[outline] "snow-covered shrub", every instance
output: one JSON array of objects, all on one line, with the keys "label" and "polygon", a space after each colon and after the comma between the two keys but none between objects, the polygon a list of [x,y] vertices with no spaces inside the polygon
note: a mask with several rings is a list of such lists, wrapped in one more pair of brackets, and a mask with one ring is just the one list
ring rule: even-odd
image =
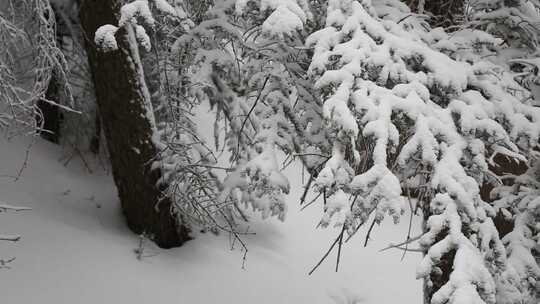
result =
[{"label": "snow-covered shrub", "polygon": [[[517,83],[504,65],[482,59],[481,52],[495,52],[497,38],[483,31],[460,31],[448,35],[442,28],[424,29],[401,23],[409,12],[385,8],[383,4],[372,5],[369,1],[329,1],[325,28],[312,34],[306,42],[315,48],[310,72],[325,99],[323,113],[328,124],[335,133],[333,155],[315,182],[328,198],[322,223],[341,226],[351,234],[373,211],[378,222],[388,213],[397,221],[406,206],[407,193],[415,196],[427,219],[425,232],[419,243],[426,248],[426,254],[418,270],[417,277],[426,278],[430,303],[495,303],[497,290],[496,277],[508,266],[506,252],[492,219],[495,215],[495,208],[480,198],[479,191],[485,180],[493,177],[488,165],[497,152],[518,160],[528,159],[538,143],[540,128],[540,109],[531,105],[528,91]],[[387,15],[381,20],[377,12],[382,8],[397,15]],[[444,269],[443,263],[452,264]]]},{"label": "snow-covered shrub", "polygon": [[[239,206],[243,203],[262,213],[284,219],[289,184],[277,161],[283,156],[301,161],[311,176],[305,189],[313,188],[323,197],[324,209],[319,225],[342,228],[336,244],[346,232],[350,238],[372,215],[376,224],[389,215],[396,222],[414,202],[425,218],[425,232],[417,238],[425,254],[416,276],[426,279],[426,297],[433,303],[492,303],[536,296],[533,292],[538,280],[537,263],[532,257],[538,245],[535,206],[537,193],[530,190],[526,200],[522,190],[531,188],[531,178],[514,178],[509,191],[492,169],[498,165],[493,159],[501,156],[517,162],[533,164],[540,136],[540,111],[529,88],[510,67],[504,52],[529,46],[523,42],[509,43],[506,36],[497,31],[492,8],[467,8],[451,28],[431,28],[424,15],[413,13],[407,5],[396,0],[373,1],[333,0],[325,1],[265,0],[255,1],[225,0],[209,5],[195,6],[189,1],[159,10],[164,2],[138,0],[123,7],[120,24],[103,27],[95,41],[113,50],[115,29],[144,20],[145,32],[138,29],[142,48],[150,49],[148,32],[160,22],[151,13],[154,8],[171,15],[182,10],[179,19],[168,24],[162,50],[164,67],[160,74],[168,80],[176,93],[163,95],[169,107],[175,99],[174,111],[161,114],[164,119],[162,135],[166,184],[176,185],[180,212],[193,215],[195,209],[181,195],[203,191],[216,206],[227,205],[229,211],[241,213]],[[227,151],[231,167],[219,168],[208,147],[196,136],[195,127],[180,111],[197,105],[207,100],[216,113],[213,150]],[[501,213],[514,220],[514,230],[502,238],[493,220]],[[201,187],[191,193],[188,187],[192,184],[192,166],[200,169],[212,180],[200,179]],[[493,184],[503,200],[492,201],[481,197],[480,190],[486,184]],[[171,142],[180,148],[170,150]]]},{"label": "snow-covered shrub", "polygon": [[[221,210],[223,205],[230,206],[228,213],[240,213],[240,218],[245,218],[238,205],[246,204],[266,217],[272,215],[284,220],[286,209],[284,196],[289,190],[288,180],[280,173],[277,151],[283,151],[290,154],[297,152],[305,146],[317,146],[325,136],[306,136],[305,129],[310,123],[312,135],[323,132],[318,115],[315,111],[320,101],[311,93],[312,89],[307,79],[303,79],[309,59],[297,32],[310,17],[307,5],[304,1],[264,1],[260,2],[221,1],[208,9],[199,24],[192,22],[201,13],[187,3],[172,7],[175,11],[183,13],[161,18],[159,6],[165,7],[164,3],[159,2],[136,1],[122,9],[122,19],[134,22],[143,15],[146,24],[168,24],[155,33],[164,39],[165,45],[154,46],[163,50],[161,76],[172,89],[159,92],[157,98],[166,101],[159,107],[158,116],[164,118],[162,133],[177,134],[177,136],[164,135],[170,139],[161,141],[164,153],[169,155],[164,159],[167,184],[174,185],[172,193],[177,193],[180,211],[189,215],[195,214],[184,200],[186,192],[177,183],[186,176],[185,166],[213,177],[203,182],[208,187],[209,201],[200,210]],[[232,166],[222,171],[216,165],[216,159],[198,138],[194,139],[195,129],[190,120],[179,108],[188,109],[204,100],[208,101],[216,111],[215,132],[215,150],[227,148]],[[112,25],[106,25],[99,30],[95,41],[110,46],[106,33],[114,34]],[[321,162],[321,157],[298,155],[313,167]],[[181,146],[180,141],[190,144],[180,152],[170,148],[171,137],[177,141],[176,148]],[[217,170],[227,173],[225,179],[219,182],[212,172]],[[150,16],[139,12],[147,7],[151,10],[156,6],[156,14]],[[294,110],[304,112],[303,121],[296,121]],[[201,218],[198,223],[214,225],[213,221]],[[191,144],[195,141],[201,143],[194,148]],[[194,159],[185,159],[194,152]],[[226,132],[220,129],[226,125]],[[219,195],[214,194],[217,188]],[[125,26],[125,22],[118,25]]]}]

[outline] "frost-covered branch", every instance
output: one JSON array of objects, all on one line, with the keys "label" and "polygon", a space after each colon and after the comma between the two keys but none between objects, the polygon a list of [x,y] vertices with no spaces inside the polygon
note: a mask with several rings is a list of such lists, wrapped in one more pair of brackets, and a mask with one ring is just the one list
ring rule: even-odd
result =
[{"label": "frost-covered branch", "polygon": [[11,211],[22,211],[31,210],[31,208],[22,206],[14,206],[6,204],[0,204],[0,212]]},{"label": "frost-covered branch", "polygon": [[48,0],[36,0],[14,1],[10,0],[0,15],[0,40],[4,42],[3,51],[0,57],[0,126],[9,135],[24,134],[31,134],[42,131],[43,116],[36,104],[39,99],[57,106],[57,102],[44,99],[52,71],[58,74],[68,97],[68,104],[61,106],[66,109],[71,109],[72,103],[71,92],[67,82],[67,64],[63,55],[56,45],[54,12],[53,12]]},{"label": "frost-covered branch", "polygon": [[[333,0],[325,1],[282,0],[278,1],[251,1],[229,0],[195,6],[190,1],[174,6],[164,1],[137,0],[123,6],[119,24],[102,26],[96,34],[96,44],[114,51],[116,29],[126,26],[134,27],[142,49],[155,51],[159,78],[154,98],[161,121],[158,142],[161,152],[154,165],[164,172],[163,185],[169,185],[167,194],[175,197],[177,211],[199,224],[235,233],[235,219],[246,219],[242,205],[261,211],[263,217],[274,216],[284,220],[287,207],[285,198],[290,186],[278,163],[279,158],[300,160],[310,177],[301,199],[304,204],[311,189],[324,205],[319,227],[336,226],[341,232],[321,261],[333,250],[340,250],[344,235],[347,242],[373,214],[372,226],[389,216],[397,223],[406,209],[415,214],[420,210],[426,221],[420,244],[425,254],[417,274],[426,281],[427,295],[433,303],[495,303],[508,288],[524,296],[538,279],[533,261],[537,227],[532,227],[536,208],[523,192],[538,185],[513,172],[514,176],[501,176],[496,159],[502,158],[523,166],[532,165],[540,136],[540,112],[528,79],[537,74],[536,54],[522,51],[527,44],[535,45],[537,16],[524,10],[524,1],[477,1],[446,28],[431,28],[425,15],[416,14],[405,4],[396,0],[374,1]],[[207,102],[215,113],[214,148],[202,141],[191,118],[192,110],[202,102]],[[512,38],[497,29],[501,18],[522,29],[527,41]],[[514,232],[501,236],[495,221],[500,212],[514,222]],[[220,153],[229,156],[230,168],[215,172]],[[495,187],[494,194],[503,194],[495,204],[482,192],[487,186]],[[411,240],[409,231],[407,241],[391,247],[406,250]],[[427,12],[432,4],[422,1],[418,9]],[[149,43],[161,39],[163,44]]]},{"label": "frost-covered branch", "polygon": [[[316,86],[324,97],[323,114],[333,137],[333,153],[314,183],[328,195],[321,224],[342,227],[354,233],[357,222],[364,223],[369,210],[375,209],[378,222],[388,213],[397,221],[405,206],[404,189],[412,189],[427,219],[427,234],[420,240],[427,252],[417,275],[427,280],[432,303],[459,303],[463,302],[494,303],[497,294],[495,276],[507,266],[505,249],[492,220],[496,211],[478,194],[486,177],[492,174],[488,164],[497,152],[518,160],[528,159],[539,139],[540,111],[529,102],[523,102],[530,93],[516,82],[504,65],[483,59],[483,55],[498,52],[499,39],[484,32],[465,29],[447,35],[441,28],[431,30],[413,16],[402,19],[411,14],[408,8],[393,1],[378,3],[336,0],[328,2],[327,27],[312,34],[306,42],[315,49],[309,71],[316,81]],[[361,198],[349,208],[348,202],[355,194]],[[439,267],[450,276],[446,281]]]}]

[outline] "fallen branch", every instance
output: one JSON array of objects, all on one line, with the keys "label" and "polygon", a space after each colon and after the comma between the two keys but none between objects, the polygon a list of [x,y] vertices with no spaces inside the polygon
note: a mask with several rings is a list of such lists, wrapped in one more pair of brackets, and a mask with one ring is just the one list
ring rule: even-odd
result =
[{"label": "fallen branch", "polygon": [[15,242],[20,240],[21,236],[19,235],[1,235],[0,233],[0,241],[10,241]]},{"label": "fallen branch", "polygon": [[31,208],[22,206],[14,206],[6,204],[0,204],[0,212],[4,211],[20,211],[31,210]]},{"label": "fallen branch", "polygon": [[10,263],[14,261],[15,259],[15,257],[10,258],[5,260],[4,259],[0,259],[0,269],[3,268],[9,269],[11,268],[7,265]]}]

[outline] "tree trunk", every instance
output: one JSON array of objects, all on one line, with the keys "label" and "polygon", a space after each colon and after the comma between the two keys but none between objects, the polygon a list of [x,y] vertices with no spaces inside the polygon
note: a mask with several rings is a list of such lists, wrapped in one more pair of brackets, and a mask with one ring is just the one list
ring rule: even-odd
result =
[{"label": "tree trunk", "polygon": [[[62,114],[59,107],[48,102],[40,98],[37,102],[37,106],[40,112],[40,115],[36,115],[38,122],[42,124],[43,131],[39,135],[46,140],[58,144],[60,140],[60,132],[62,120]],[[45,98],[54,102],[61,103],[61,87],[59,83],[57,72],[53,70],[51,77],[48,84],[47,90],[45,94]],[[42,17],[48,20],[54,18],[56,27],[56,43],[59,48],[62,48],[62,35],[59,30],[60,28],[60,23],[57,16],[58,16],[55,4],[50,4],[55,16],[51,16],[47,13]]]},{"label": "tree trunk", "polygon": [[112,166],[114,179],[122,206],[129,228],[138,234],[145,233],[151,236],[159,247],[168,248],[179,246],[189,239],[189,231],[179,220],[180,215],[173,212],[171,200],[167,197],[162,197],[162,193],[156,184],[161,175],[159,169],[151,171],[150,166],[158,151],[152,140],[155,129],[155,122],[148,92],[145,82],[137,46],[132,27],[126,27],[119,30],[116,35],[119,50],[105,53],[96,48],[93,38],[98,27],[105,24],[117,24],[116,12],[119,12],[120,5],[119,1],[109,0],[85,0],[81,2],[80,19],[87,38],[86,46],[95,85],[97,103],[101,117]]},{"label": "tree trunk", "polygon": [[[44,130],[40,134],[41,137],[49,141],[57,144],[59,143],[62,118],[60,108],[41,99],[37,101],[37,106],[40,112],[40,115],[36,115],[39,122],[43,124],[42,129]],[[59,88],[56,72],[53,72],[46,91],[45,96],[46,99],[60,103],[60,86]]]}]

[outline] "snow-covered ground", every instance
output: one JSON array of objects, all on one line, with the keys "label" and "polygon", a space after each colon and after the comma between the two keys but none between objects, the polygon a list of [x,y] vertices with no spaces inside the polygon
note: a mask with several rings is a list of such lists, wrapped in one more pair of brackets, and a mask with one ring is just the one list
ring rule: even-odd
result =
[{"label": "snow-covered ground", "polygon": [[[421,303],[421,282],[414,279],[415,267],[420,258],[417,253],[410,253],[401,261],[401,252],[393,251],[378,252],[389,243],[403,241],[407,233],[407,215],[398,226],[386,221],[382,227],[375,227],[368,248],[363,247],[366,229],[361,230],[343,249],[339,273],[334,272],[335,252],[311,277],[306,274],[329,247],[338,231],[314,229],[321,215],[319,204],[300,212],[300,184],[292,185],[294,190],[290,196],[288,217],[284,223],[272,219],[263,221],[254,216],[250,229],[258,234],[245,238],[249,249],[247,256],[246,269],[242,269],[242,253],[237,245],[232,251],[228,235],[200,234],[180,248],[165,250],[150,247],[145,249],[152,256],[137,260],[134,251],[140,240],[125,227],[111,176],[94,161],[90,161],[93,173],[89,173],[77,156],[65,166],[60,147],[38,140],[31,150],[27,166],[20,180],[16,182],[6,175],[15,175],[23,163],[28,139],[12,141],[0,140],[0,202],[33,207],[31,211],[0,213],[0,233],[22,234],[22,239],[18,243],[0,242],[0,258],[17,257],[9,269],[0,269],[0,304],[123,303],[180,303],[184,304],[229,303],[272,303],[350,303]],[[287,175],[301,174],[298,168],[291,168]]]}]

